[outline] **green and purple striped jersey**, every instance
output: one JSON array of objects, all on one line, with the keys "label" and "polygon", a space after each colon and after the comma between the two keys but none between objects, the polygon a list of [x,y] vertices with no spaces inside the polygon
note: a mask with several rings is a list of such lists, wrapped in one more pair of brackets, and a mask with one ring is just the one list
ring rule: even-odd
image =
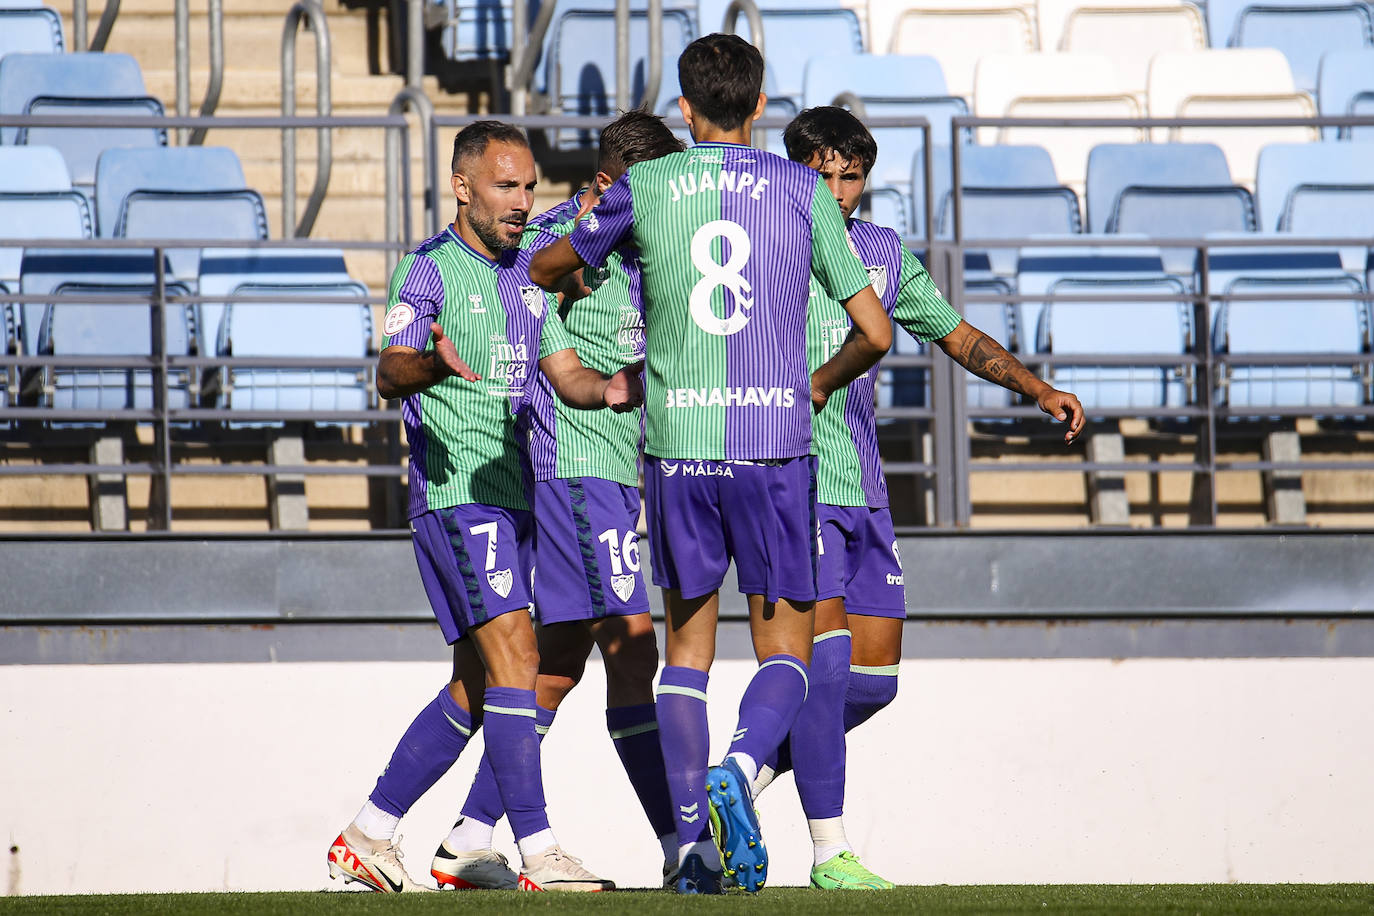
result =
[{"label": "green and purple striped jersey", "polygon": [[[642,411],[636,410],[620,413],[608,410],[583,410],[568,406],[557,397],[542,371],[536,377],[528,403],[528,452],[535,480],[592,477],[613,481],[632,487],[638,484],[638,462],[642,436]],[[604,268],[586,267],[583,277],[593,294],[561,309],[559,313],[583,364],[608,375],[644,358],[644,330],[638,260],[632,251],[616,250],[609,255]],[[572,232],[584,191],[528,222],[521,246],[534,251]]]},{"label": "green and purple striped jersey", "polygon": [[[813,453],[818,456],[818,502],[827,505],[879,508],[888,506],[887,488],[879,457],[875,420],[875,387],[878,367],[873,368],[848,386],[833,393],[824,408],[814,419]],[[962,319],[946,302],[921,262],[904,246],[894,230],[858,220],[851,220],[848,234],[888,314],[908,333],[922,342],[940,339],[953,331]],[[835,354],[853,325],[843,307],[814,283],[807,327],[809,365],[813,371]]]},{"label": "green and purple striped jersey", "polygon": [[708,143],[632,166],[603,196],[597,207],[570,235],[571,244],[587,265],[602,266],[612,252],[630,242],[639,251],[642,266],[646,343],[646,452],[660,458],[718,460],[781,459],[809,454],[811,438],[810,380],[806,362],[806,310],[812,273],[832,298],[845,301],[868,285],[868,277],[848,244],[839,208],[815,171],[767,152],[733,144]]},{"label": "green and purple striped jersey", "polygon": [[510,250],[494,263],[460,239],[451,226],[401,258],[391,278],[382,348],[398,345],[424,350],[431,340],[430,324],[437,320],[461,357],[481,379],[475,383],[453,376],[403,400],[402,413],[409,440],[410,518],[431,510],[472,503],[527,510],[520,451],[516,439],[516,420],[541,357],[573,346],[554,309],[555,300],[531,281],[528,272],[529,252]]}]

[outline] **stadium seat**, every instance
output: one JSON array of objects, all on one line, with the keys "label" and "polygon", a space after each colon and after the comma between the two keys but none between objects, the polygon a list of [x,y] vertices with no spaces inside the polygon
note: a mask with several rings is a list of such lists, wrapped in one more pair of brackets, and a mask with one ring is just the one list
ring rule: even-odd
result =
[{"label": "stadium seat", "polygon": [[[138,238],[264,239],[269,236],[264,202],[257,191],[248,189],[240,163],[234,151],[221,147],[153,147],[106,150],[99,159],[96,174],[97,223],[100,236]],[[198,249],[167,249],[176,279],[195,284],[200,253]]]},{"label": "stadium seat", "polygon": [[1221,231],[1251,232],[1257,229],[1252,196],[1244,187],[1145,187],[1129,186],[1121,191],[1106,227],[1107,233],[1135,233],[1157,238],[1197,237],[1208,232]]},{"label": "stadium seat", "polygon": [[[1260,151],[1256,181],[1257,203],[1262,229],[1267,230],[1297,231],[1291,224],[1282,226],[1286,211],[1297,210],[1306,224],[1321,230],[1323,218],[1317,200],[1332,208],[1324,235],[1369,234],[1349,222],[1350,206],[1341,204],[1341,193],[1348,193],[1361,200],[1368,201],[1368,194],[1360,192],[1359,187],[1374,185],[1374,143],[1348,143],[1294,144],[1275,144],[1267,146]],[[1294,197],[1300,187],[1304,188],[1303,201],[1294,208]],[[1321,187],[1332,188],[1328,193],[1317,194]],[[1366,219],[1358,224],[1366,228],[1371,225]],[[1352,188],[1344,192],[1337,188]]]},{"label": "stadium seat", "polygon": [[[1149,81],[1149,112],[1152,117],[1313,117],[1316,110],[1309,96],[1296,91],[1287,59],[1276,49],[1249,48],[1184,52],[1168,52],[1157,55],[1151,65]],[[1315,129],[1301,126],[1260,128],[1202,127],[1172,128],[1166,132],[1170,141],[1214,142],[1224,150],[1233,179],[1238,184],[1250,185],[1253,181],[1258,150],[1272,142],[1303,142],[1319,138]]]},{"label": "stadium seat", "polygon": [[[1121,355],[1184,355],[1192,345],[1192,305],[1187,302],[1121,302],[1112,300],[1123,295],[1186,295],[1187,287],[1176,277],[1158,277],[1151,279],[1085,279],[1068,277],[1050,283],[1048,293],[1079,297],[1101,296],[1099,301],[1047,302],[1038,317],[1037,352],[1064,355],[1100,354]],[[1056,387],[1075,392],[1086,408],[1149,408],[1182,406],[1192,403],[1192,371],[1180,365],[1143,362],[1137,365],[1091,366],[1055,366],[1046,377]]]},{"label": "stadium seat", "polygon": [[[75,239],[92,237],[93,227],[90,211],[84,196],[73,190],[64,160],[55,148],[40,146],[9,147],[0,146],[0,239],[49,238]],[[13,291],[19,288],[23,251],[21,247],[0,247],[0,281]]]},{"label": "stadium seat", "polygon": [[[930,198],[933,211],[932,220],[938,219],[940,209],[952,185],[951,151],[947,145],[936,144],[930,152],[934,186],[930,190]],[[917,154],[912,160],[912,176],[910,184],[911,220],[918,234],[923,234],[926,220],[927,192],[925,177],[925,156]],[[963,146],[962,150],[967,151],[972,146]]]},{"label": "stadium seat", "polygon": [[1324,52],[1360,50],[1374,46],[1374,13],[1363,1],[1345,4],[1325,3],[1318,5],[1295,4],[1246,6],[1236,17],[1228,43],[1235,47],[1275,47],[1285,54],[1292,69],[1297,88],[1314,93],[1317,87],[1319,64]]},{"label": "stadium seat", "polygon": [[[1109,56],[1096,54],[1043,53],[1024,55],[985,55],[978,61],[975,78],[974,110],[981,117],[1140,117],[1142,110]],[[1060,182],[1080,188],[1086,173],[1087,154],[1093,145],[1106,142],[1133,142],[1143,138],[1137,128],[981,128],[980,143],[1040,144],[1050,151]]]},{"label": "stadium seat", "polygon": [[[147,95],[137,61],[127,54],[83,53],[79,54],[10,54],[0,60],[0,114],[58,114],[74,116],[163,116],[162,103]],[[158,128],[77,127],[73,128],[0,128],[0,142],[6,143],[53,146],[61,151],[67,163],[73,185],[89,197],[94,186],[96,161],[103,150],[110,147],[167,145],[166,130]]]},{"label": "stadium seat", "polygon": [[[440,42],[446,57],[455,61],[504,61],[509,59],[511,39],[512,6],[509,0],[464,0],[445,0],[448,18],[441,31]],[[532,17],[538,6],[531,6]]]},{"label": "stadium seat", "polygon": [[[203,327],[215,354],[223,356],[362,357],[374,351],[371,307],[364,302],[357,304],[311,302],[315,297],[367,297],[366,289],[348,276],[341,251],[296,249],[206,249],[201,255],[199,293],[208,297],[242,295],[273,297],[268,303],[208,303],[202,307]],[[241,368],[217,372],[217,384],[221,405],[235,410],[359,410],[370,404],[370,378],[358,370]],[[253,426],[281,425],[254,421],[234,425]]]},{"label": "stadium seat", "polygon": [[65,50],[61,18],[56,10],[42,5],[35,0],[32,5],[20,6],[8,6],[0,3],[0,59],[11,53],[59,53]]},{"label": "stadium seat", "polygon": [[[839,54],[863,54],[865,50],[859,18],[852,9],[817,6],[808,7],[799,5],[784,7],[765,6],[761,9],[767,65],[774,78],[776,94],[789,99],[801,109],[805,88],[807,62],[814,57]],[[738,34],[748,39],[750,35],[747,20],[740,17]]]},{"label": "stadium seat", "polygon": [[1114,3],[1109,7],[1075,8],[1066,21],[1060,41],[1057,45],[1044,44],[1046,50],[1058,49],[1070,52],[1092,52],[1110,55],[1127,88],[1143,103],[1147,86],[1149,62],[1159,52],[1199,50],[1207,47],[1206,27],[1202,13],[1191,3],[1156,5],[1136,7]]},{"label": "stadium seat", "polygon": [[1011,55],[1029,53],[1037,49],[1032,14],[1022,7],[960,7],[952,5],[938,9],[909,8],[897,16],[890,30],[882,31],[875,24],[873,31],[874,36],[889,35],[888,53],[912,55],[925,54],[935,57],[941,64],[950,94],[967,97],[974,94],[976,61],[989,54]]},{"label": "stadium seat", "polygon": [[[1224,286],[1226,294],[1289,294],[1292,299],[1279,301],[1223,301],[1217,308],[1213,331],[1213,346],[1217,353],[1233,357],[1248,354],[1369,354],[1371,350],[1370,312],[1366,303],[1353,299],[1313,299],[1312,295],[1363,294],[1365,285],[1354,276],[1319,278],[1239,277]],[[1292,407],[1321,409],[1358,407],[1369,403],[1369,374],[1353,364],[1333,365],[1266,366],[1233,361],[1228,363],[1218,390],[1217,403],[1234,409]]]},{"label": "stadium seat", "polygon": [[[1318,77],[1318,98],[1320,113],[1324,116],[1340,116],[1360,114],[1374,115],[1374,49],[1353,51],[1330,51],[1322,56]],[[1374,139],[1374,125],[1364,127],[1346,128],[1323,127],[1323,136],[1328,139]]]},{"label": "stadium seat", "polygon": [[[25,306],[23,334],[29,342],[27,352],[61,357],[104,356],[153,356],[150,304],[100,303],[103,296],[151,295],[156,287],[156,263],[153,252],[144,250],[30,249],[25,252],[21,290],[24,294],[56,294],[81,295],[74,301]],[[152,407],[152,369],[81,369],[77,358],[69,366],[58,364],[43,371],[41,402],[49,407],[109,410]],[[166,352],[171,356],[193,353],[197,309],[193,306],[167,304],[164,308]],[[191,401],[190,375],[185,369],[173,369],[168,374],[168,407],[186,407]],[[188,295],[185,285],[170,283],[165,286],[168,295]]]},{"label": "stadium seat", "polygon": [[900,235],[904,237],[924,235],[924,226],[912,223],[908,207],[908,196],[894,188],[876,188],[867,191],[859,209],[858,216],[878,225],[894,229]]},{"label": "stadium seat", "polygon": [[[991,337],[1012,352],[1020,354],[1024,352],[1018,318],[1020,306],[1009,302],[965,302],[963,313],[966,321]],[[966,403],[969,408],[1002,408],[1012,406],[1013,395],[1008,389],[966,373]],[[997,294],[1010,296],[1015,290],[1007,279],[983,277],[978,279],[965,279],[963,292],[976,295]]]},{"label": "stadium seat", "polygon": [[1225,156],[1220,147],[1209,143],[1141,143],[1137,144],[1103,144],[1093,148],[1088,157],[1086,183],[1086,201],[1088,232],[1099,233],[1107,231],[1107,224],[1121,194],[1127,187],[1232,187],[1232,182]]},{"label": "stadium seat", "polygon": [[947,85],[938,60],[928,55],[874,54],[855,53],[851,54],[828,54],[810,58],[805,66],[803,108],[830,105],[839,94],[849,92],[862,98],[919,97],[944,96],[948,94]]}]

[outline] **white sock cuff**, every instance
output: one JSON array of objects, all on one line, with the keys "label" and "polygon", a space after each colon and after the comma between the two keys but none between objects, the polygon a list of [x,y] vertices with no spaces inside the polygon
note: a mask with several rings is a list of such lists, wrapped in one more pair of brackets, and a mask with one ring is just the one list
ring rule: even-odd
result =
[{"label": "white sock cuff", "polygon": [[545,828],[516,841],[522,859],[527,860],[535,854],[543,851],[557,844],[557,840],[551,828]]},{"label": "white sock cuff", "polygon": [[354,825],[367,837],[374,840],[391,840],[394,836],[401,818],[377,807],[369,798],[353,821]]}]

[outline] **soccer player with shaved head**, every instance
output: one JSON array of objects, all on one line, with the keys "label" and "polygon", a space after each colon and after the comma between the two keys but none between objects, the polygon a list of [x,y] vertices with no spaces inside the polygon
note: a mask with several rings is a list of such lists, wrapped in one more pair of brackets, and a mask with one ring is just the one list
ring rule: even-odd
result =
[{"label": "soccer player with shaved head", "polygon": [[[679,58],[680,108],[697,144],[683,152],[632,165],[570,234],[537,252],[530,274],[547,289],[559,289],[568,275],[587,266],[598,267],[627,242],[639,251],[642,266],[647,379],[645,480],[653,582],[663,588],[667,619],[666,660],[658,685],[657,721],[677,823],[681,893],[721,893],[724,871],[750,892],[766,881],[768,859],[750,793],[759,766],[783,741],[806,695],[816,599],[815,466],[811,454],[811,418],[831,394],[872,367],[891,344],[891,324],[850,244],[835,200],[813,169],[750,147],[751,127],[763,110],[763,60],[757,49],[736,36],[713,34],[691,43]],[[747,601],[758,668],[741,701],[737,729],[725,761],[708,771],[707,680],[715,652],[718,594],[731,559]],[[806,311],[812,274],[852,319],[853,331],[829,361],[811,372],[806,361]],[[720,849],[711,841],[713,812]]]},{"label": "soccer player with shaved head", "polygon": [[[542,735],[553,723],[556,710],[581,677],[593,645],[600,649],[606,672],[606,726],[664,855],[663,881],[675,884],[678,867],[676,829],[657,729],[653,689],[659,658],[641,567],[637,529],[641,506],[638,484],[642,412],[585,411],[559,401],[547,376],[537,374],[526,413],[533,486],[535,605],[540,666],[536,689],[536,723]],[[644,336],[640,270],[636,252],[627,248],[610,253],[605,268],[586,268],[558,311],[582,361],[607,374],[644,361]],[[601,130],[598,170],[590,185],[526,225],[523,247],[537,250],[567,235],[629,166],[682,150],[683,144],[656,115],[632,109]],[[431,872],[440,882],[458,887],[503,888],[516,886],[516,876],[492,847],[494,825],[505,811],[490,759],[485,757],[456,824],[436,853]]]},{"label": "soccer player with shaved head", "polygon": [[[813,446],[818,462],[819,585],[809,694],[779,755],[761,767],[754,788],[759,793],[777,773],[791,767],[813,840],[812,886],[828,889],[885,889],[894,886],[865,867],[849,845],[842,826],[845,779],[845,733],[879,711],[895,697],[905,608],[903,573],[888,505],[887,490],[879,460],[874,410],[875,368],[836,393],[815,420]],[[965,321],[946,303],[924,268],[893,230],[853,218],[877,155],[877,145],[868,130],[847,110],[828,106],[804,110],[783,132],[788,157],[817,171],[846,219],[849,237],[889,315],[917,340],[932,341],[968,371],[1031,399],[1046,413],[1068,423],[1065,440],[1070,443],[1082,429],[1085,414],[1077,398],[1040,380],[995,341]],[[851,320],[842,305],[816,283],[807,328],[809,362],[814,367],[823,366],[850,332]]]},{"label": "soccer player with shaved head", "polygon": [[536,720],[537,643],[529,614],[532,524],[524,487],[516,419],[540,371],[559,398],[580,409],[634,410],[643,401],[638,379],[630,370],[603,373],[582,365],[556,312],[556,301],[530,281],[527,254],[520,249],[536,181],[533,156],[523,132],[499,121],[479,121],[459,131],[454,142],[451,185],[458,205],[455,222],[402,258],[393,274],[377,375],[380,396],[400,399],[410,447],[410,521],[421,578],[442,632],[453,649],[453,677],[407,728],[364,806],[327,852],[331,874],[385,893],[429,889],[408,876],[393,838],[398,824],[413,804],[452,766],[477,727],[485,727],[485,743],[521,855],[520,888],[531,890],[602,890],[610,887],[560,848],[546,817]]}]

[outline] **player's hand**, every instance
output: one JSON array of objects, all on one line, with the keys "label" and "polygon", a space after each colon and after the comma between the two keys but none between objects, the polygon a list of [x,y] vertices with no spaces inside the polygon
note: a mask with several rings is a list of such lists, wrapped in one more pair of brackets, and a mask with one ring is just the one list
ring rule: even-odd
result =
[{"label": "player's hand", "polygon": [[1077,397],[1070,392],[1050,388],[1038,397],[1038,405],[1042,411],[1061,422],[1068,421],[1069,427],[1064,436],[1066,445],[1071,444],[1081,432],[1085,421],[1085,412]]},{"label": "player's hand", "polygon": [[446,337],[440,324],[433,322],[431,328],[434,350],[439,363],[449,370],[450,374],[458,376],[469,382],[479,381],[480,377],[460,358],[452,341]]},{"label": "player's hand", "polygon": [[624,368],[611,377],[603,393],[603,399],[607,407],[618,413],[630,411],[643,405],[644,393],[640,377],[644,364],[642,360]]},{"label": "player's hand", "polygon": [[825,406],[828,401],[828,394],[813,384],[811,388],[811,400],[813,408],[813,415],[818,414]]},{"label": "player's hand", "polygon": [[592,294],[591,288],[585,283],[583,273],[584,268],[579,268],[564,279],[558,291],[560,306],[571,304]]}]

